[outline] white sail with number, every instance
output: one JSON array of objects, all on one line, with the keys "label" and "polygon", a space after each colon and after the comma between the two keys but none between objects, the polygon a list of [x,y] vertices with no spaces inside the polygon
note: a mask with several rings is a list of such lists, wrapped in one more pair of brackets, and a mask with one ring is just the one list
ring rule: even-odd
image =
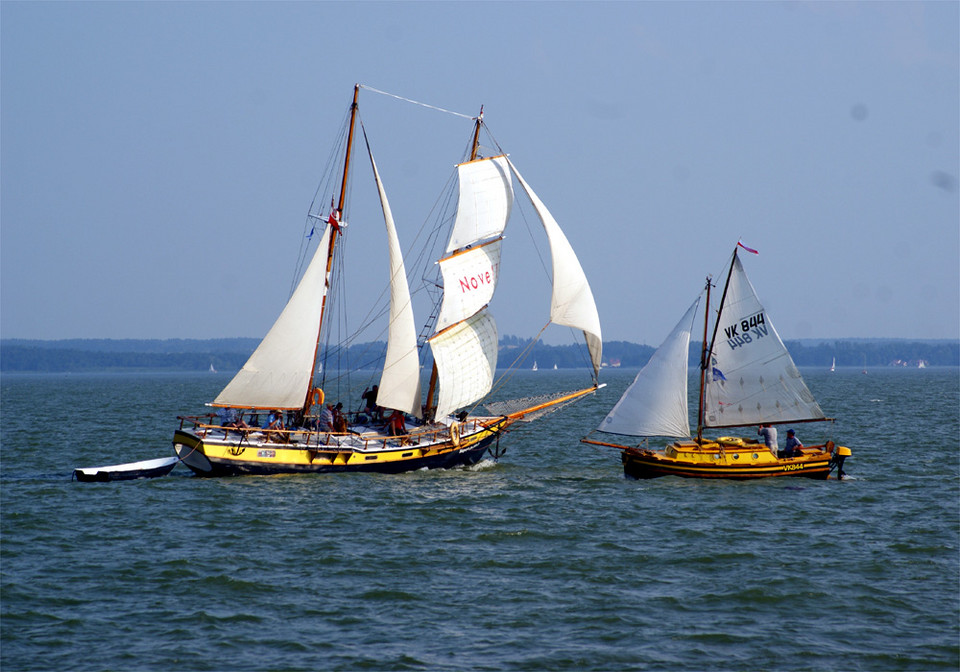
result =
[{"label": "white sail with number", "polygon": [[752,285],[746,275],[739,259],[735,254],[723,303],[717,317],[716,336],[706,373],[704,396],[704,427],[724,427],[768,423],[782,423],[806,420],[822,420],[826,417],[811,393],[760,302]]}]

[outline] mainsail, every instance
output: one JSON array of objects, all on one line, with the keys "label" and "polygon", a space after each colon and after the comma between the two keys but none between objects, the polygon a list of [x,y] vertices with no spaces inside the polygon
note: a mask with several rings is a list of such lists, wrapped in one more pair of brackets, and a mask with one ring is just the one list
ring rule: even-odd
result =
[{"label": "mainsail", "polygon": [[679,437],[690,437],[687,393],[689,346],[692,324],[700,300],[698,296],[672,331],[637,375],[633,382],[599,426],[599,430],[610,433],[649,437],[656,436]]},{"label": "mainsail", "polygon": [[302,408],[307,397],[315,354],[323,300],[327,290],[326,265],[331,229],[328,225],[309,265],[278,319],[242,368],[210,405],[214,406],[259,409],[293,410]]},{"label": "mainsail", "polygon": [[553,282],[550,319],[553,323],[580,329],[584,334],[590,354],[595,377],[598,375],[602,359],[602,341],[599,317],[593,295],[581,265],[569,242],[550,212],[529,186],[512,163],[508,161],[510,167],[530,199],[547,234],[551,249]]},{"label": "mainsail", "polygon": [[387,234],[390,266],[390,313],[388,331],[388,342],[384,366],[377,397],[377,404],[386,408],[399,410],[419,418],[421,414],[421,390],[416,327],[402,253],[391,210],[372,152],[368,145],[368,151],[382,207]]},{"label": "mainsail", "polygon": [[724,427],[768,423],[781,423],[805,420],[824,420],[825,416],[808,388],[759,300],[736,254],[733,259],[724,299],[718,315],[713,346],[706,372],[704,400],[704,427]]}]

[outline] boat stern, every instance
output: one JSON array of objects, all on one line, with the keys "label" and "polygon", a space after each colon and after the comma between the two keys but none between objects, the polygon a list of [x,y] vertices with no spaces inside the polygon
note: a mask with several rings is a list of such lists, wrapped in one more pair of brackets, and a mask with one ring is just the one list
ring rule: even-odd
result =
[{"label": "boat stern", "polygon": [[173,445],[179,459],[195,473],[199,475],[209,475],[214,469],[204,453],[202,439],[192,433],[177,429],[173,438]]}]

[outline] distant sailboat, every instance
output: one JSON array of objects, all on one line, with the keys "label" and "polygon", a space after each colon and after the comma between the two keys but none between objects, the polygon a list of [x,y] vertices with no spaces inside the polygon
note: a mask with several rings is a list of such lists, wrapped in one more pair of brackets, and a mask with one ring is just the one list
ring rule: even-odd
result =
[{"label": "distant sailboat", "polygon": [[536,361],[534,361],[532,368],[533,371],[537,371],[538,369],[538,365]]},{"label": "distant sailboat", "polygon": [[835,361],[835,357],[834,357],[831,364],[829,371],[831,372],[835,372],[835,368],[836,364]]},{"label": "distant sailboat", "polygon": [[209,368],[209,372],[212,373],[217,373],[216,369],[215,369],[213,364],[211,363]]},{"label": "distant sailboat", "polygon": [[553,369],[556,370],[557,370],[557,367],[558,369],[556,362],[553,366]]}]

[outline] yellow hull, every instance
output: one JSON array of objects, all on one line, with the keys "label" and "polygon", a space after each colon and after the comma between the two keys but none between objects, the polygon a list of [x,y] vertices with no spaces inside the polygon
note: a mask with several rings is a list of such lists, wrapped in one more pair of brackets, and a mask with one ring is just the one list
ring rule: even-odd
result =
[{"label": "yellow hull", "polygon": [[487,425],[482,422],[472,423],[470,432],[454,437],[447,428],[414,433],[398,439],[380,436],[357,440],[349,436],[359,445],[349,446],[330,443],[338,435],[311,433],[293,433],[287,443],[259,439],[257,434],[230,432],[225,437],[222,431],[211,430],[194,432],[176,430],[173,441],[174,447],[181,460],[197,474],[204,476],[220,476],[249,474],[320,473],[365,471],[370,472],[397,473],[427,468],[445,468],[476,464],[509,423],[500,418],[487,418]]},{"label": "yellow hull", "polygon": [[848,448],[835,446],[831,441],[821,446],[805,447],[799,457],[783,458],[774,456],[765,445],[752,440],[733,437],[721,437],[715,440],[691,441],[677,441],[661,450],[654,450],[586,440],[584,442],[620,448],[625,475],[632,478],[644,479],[670,475],[691,478],[751,479],[774,477],[801,477],[824,480],[838,467],[838,478],[842,478],[842,462],[850,453]]}]

